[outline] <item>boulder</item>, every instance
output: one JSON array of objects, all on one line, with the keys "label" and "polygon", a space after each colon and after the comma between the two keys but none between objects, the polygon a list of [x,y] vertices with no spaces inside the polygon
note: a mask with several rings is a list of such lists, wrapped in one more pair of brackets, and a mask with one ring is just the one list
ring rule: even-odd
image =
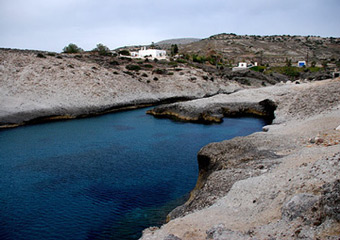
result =
[{"label": "boulder", "polygon": [[320,204],[321,204],[324,214],[328,217],[334,219],[339,222],[340,222],[340,179],[338,179],[332,183],[328,183],[323,186],[323,192]]},{"label": "boulder", "polygon": [[299,217],[304,217],[306,213],[307,212],[312,209],[314,205],[318,202],[319,198],[318,196],[313,195],[304,193],[300,193],[292,197],[289,201],[285,203],[282,209],[282,217],[288,220],[293,220]]}]

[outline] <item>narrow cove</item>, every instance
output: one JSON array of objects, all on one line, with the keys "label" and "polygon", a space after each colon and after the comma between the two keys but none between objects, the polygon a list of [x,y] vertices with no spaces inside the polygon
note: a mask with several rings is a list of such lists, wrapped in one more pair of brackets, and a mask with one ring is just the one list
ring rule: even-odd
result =
[{"label": "narrow cove", "polygon": [[178,205],[184,203],[186,197],[196,184],[198,169],[196,157],[200,148],[209,143],[246,135],[260,130],[266,124],[265,120],[257,118],[227,118],[220,124],[206,125],[176,122],[165,119],[157,119],[145,113],[147,109],[139,109],[90,118],[41,124],[0,131],[0,239],[139,239],[142,229],[152,226],[160,226],[164,221],[167,213]]}]

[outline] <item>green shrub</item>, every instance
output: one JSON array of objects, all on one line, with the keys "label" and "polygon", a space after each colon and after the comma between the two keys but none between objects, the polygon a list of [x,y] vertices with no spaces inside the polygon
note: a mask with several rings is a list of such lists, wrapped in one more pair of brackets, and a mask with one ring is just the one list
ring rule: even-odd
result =
[{"label": "green shrub", "polygon": [[173,61],[172,61],[168,63],[169,66],[176,67],[178,66],[178,63]]},{"label": "green shrub", "polygon": [[311,72],[317,72],[321,70],[321,68],[317,67],[313,66],[315,67],[310,67],[307,69]]},{"label": "green shrub", "polygon": [[97,43],[96,49],[95,47],[92,51],[98,52],[100,55],[107,56],[112,55],[110,49],[106,46],[100,43],[98,45]]},{"label": "green shrub", "polygon": [[149,68],[149,69],[153,68],[153,65],[149,64],[144,64],[143,67],[145,68]]},{"label": "green shrub", "polygon": [[127,57],[120,57],[121,60],[125,60],[131,62],[133,60],[131,58]]},{"label": "green shrub", "polygon": [[41,53],[38,53],[37,56],[39,58],[46,58],[46,56]]},{"label": "green shrub", "polygon": [[188,62],[184,59],[177,59],[176,62],[185,64],[186,63]]},{"label": "green shrub", "polygon": [[327,69],[328,65],[328,63],[325,59],[323,62],[322,60],[322,67],[325,69]]},{"label": "green shrub", "polygon": [[202,63],[206,62],[207,59],[203,56],[200,56],[196,54],[193,54],[192,57],[193,62]]},{"label": "green shrub", "polygon": [[76,44],[70,43],[69,45],[63,48],[63,52],[66,53],[78,53],[83,52],[83,49],[79,48]]},{"label": "green shrub", "polygon": [[264,66],[253,66],[255,67],[251,67],[250,69],[257,72],[265,72],[263,71],[267,68]]},{"label": "green shrub", "polygon": [[123,73],[133,76],[135,75],[131,72],[129,71],[128,71],[123,71]]},{"label": "green shrub", "polygon": [[129,64],[131,65],[127,65],[126,68],[127,69],[133,71],[137,71],[141,70],[141,67],[137,65]]},{"label": "green shrub", "polygon": [[215,65],[219,63],[218,60],[217,56],[211,55],[213,56],[210,56],[204,59],[207,61],[212,65]]},{"label": "green shrub", "polygon": [[130,56],[131,55],[129,51],[127,50],[122,50],[118,52],[120,55],[126,56]]},{"label": "green shrub", "polygon": [[167,71],[164,69],[160,69],[158,68],[154,70],[153,73],[160,74],[166,74]]},{"label": "green shrub", "polygon": [[110,65],[115,65],[113,66],[119,65],[119,62],[115,60],[109,62]]},{"label": "green shrub", "polygon": [[296,67],[285,67],[284,70],[283,74],[284,74],[290,77],[295,78],[299,77],[300,75],[300,69]]},{"label": "green shrub", "polygon": [[273,67],[266,71],[267,74],[271,74],[275,72],[278,73],[285,75],[292,79],[299,77],[301,72],[302,72],[305,70],[302,68],[290,66],[285,66],[283,67]]}]

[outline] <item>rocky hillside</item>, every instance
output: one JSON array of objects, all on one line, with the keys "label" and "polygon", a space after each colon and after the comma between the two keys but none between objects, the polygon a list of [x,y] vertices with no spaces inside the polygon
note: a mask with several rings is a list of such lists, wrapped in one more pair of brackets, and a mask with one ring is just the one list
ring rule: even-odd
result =
[{"label": "rocky hillside", "polygon": [[196,54],[204,56],[215,55],[220,55],[226,63],[235,64],[241,61],[255,61],[261,64],[272,66],[281,65],[281,66],[286,64],[286,59],[288,59],[295,63],[300,60],[305,60],[310,64],[313,62],[321,66],[323,62],[335,65],[340,63],[340,38],[325,38],[313,36],[289,36],[285,35],[271,36],[263,36],[227,34],[218,34],[202,40],[184,45],[179,46],[180,52],[184,54]]},{"label": "rocky hillside", "polygon": [[59,54],[46,52],[0,49],[0,125],[4,126],[22,124],[29,122],[65,118],[71,118],[91,115],[128,107],[132,108],[148,104],[155,104],[160,102],[200,98],[213,95],[221,92],[230,93],[243,87],[235,81],[226,81],[215,75],[193,67],[179,63],[161,62],[106,56],[101,56],[96,53],[87,52],[79,54]]},{"label": "rocky hillside", "polygon": [[201,40],[202,39],[194,38],[179,38],[175,39],[171,39],[160,41],[154,44],[163,48],[169,48],[171,45],[176,44],[178,45],[187,44],[193,43]]}]

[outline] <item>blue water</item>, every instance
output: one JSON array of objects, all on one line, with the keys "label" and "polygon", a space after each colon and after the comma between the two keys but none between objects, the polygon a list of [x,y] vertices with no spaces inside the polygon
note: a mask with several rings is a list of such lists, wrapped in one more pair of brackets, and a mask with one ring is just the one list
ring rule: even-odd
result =
[{"label": "blue water", "polygon": [[253,118],[227,119],[220,125],[205,125],[175,122],[167,119],[157,119],[145,113],[146,109],[140,109],[91,118],[41,124],[0,131],[0,239],[75,239],[137,239],[144,228],[162,224],[167,213],[178,204],[182,204],[190,190],[195,186],[198,170],[196,156],[200,148],[211,142],[249,134],[260,129],[265,124],[264,120]]}]

